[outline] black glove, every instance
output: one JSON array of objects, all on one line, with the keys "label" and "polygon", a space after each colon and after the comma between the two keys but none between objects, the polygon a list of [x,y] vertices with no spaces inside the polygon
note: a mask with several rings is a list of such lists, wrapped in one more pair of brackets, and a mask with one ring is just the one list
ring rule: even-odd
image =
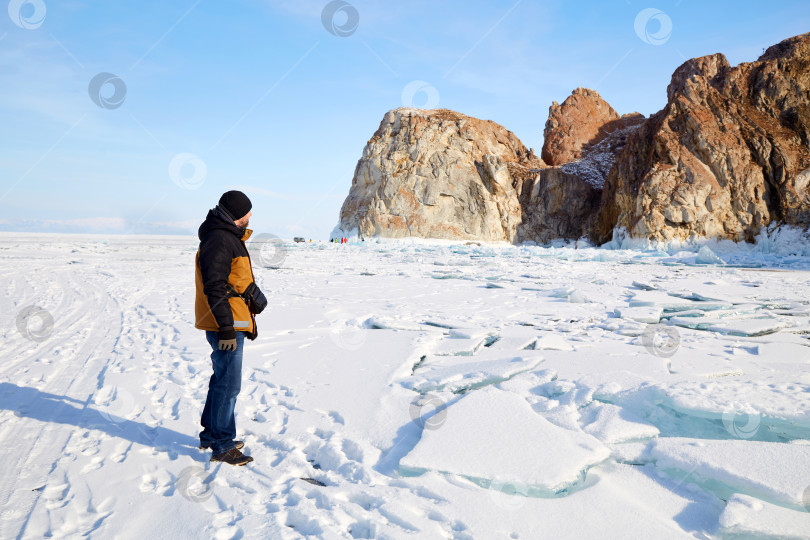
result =
[{"label": "black glove", "polygon": [[236,332],[233,327],[222,327],[218,332],[218,350],[235,351],[237,347]]}]

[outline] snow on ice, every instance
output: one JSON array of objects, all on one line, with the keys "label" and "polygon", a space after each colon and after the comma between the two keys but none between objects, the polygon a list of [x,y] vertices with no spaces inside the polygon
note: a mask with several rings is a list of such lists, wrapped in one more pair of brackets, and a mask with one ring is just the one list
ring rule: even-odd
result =
[{"label": "snow on ice", "polygon": [[196,440],[210,372],[209,346],[193,325],[193,262],[198,242],[190,237],[0,234],[4,361],[0,367],[1,538],[79,537],[344,538],[609,538],[810,538],[810,249],[802,232],[770,229],[751,246],[719,242],[656,244],[629,239],[621,231],[602,249],[580,242],[533,246],[416,241],[285,244],[273,267],[254,269],[271,305],[258,319],[259,338],[246,346],[236,429],[256,461],[243,469],[211,464]]}]

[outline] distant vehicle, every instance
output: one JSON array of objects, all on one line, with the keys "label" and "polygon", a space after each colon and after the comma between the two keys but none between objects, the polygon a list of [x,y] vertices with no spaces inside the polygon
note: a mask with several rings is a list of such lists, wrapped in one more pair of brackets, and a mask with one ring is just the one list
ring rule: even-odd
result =
[{"label": "distant vehicle", "polygon": [[303,237],[294,237],[293,241],[297,243],[301,243],[305,242],[305,239]]}]

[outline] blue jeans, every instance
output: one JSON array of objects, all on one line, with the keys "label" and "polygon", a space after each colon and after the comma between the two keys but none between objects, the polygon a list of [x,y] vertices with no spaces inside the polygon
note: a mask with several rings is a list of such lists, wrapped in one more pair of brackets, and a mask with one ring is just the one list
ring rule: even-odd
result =
[{"label": "blue jeans", "polygon": [[200,434],[201,445],[210,447],[214,454],[219,454],[235,448],[234,438],[236,437],[235,418],[235,408],[236,400],[241,388],[241,372],[245,332],[237,331],[237,347],[235,351],[218,350],[218,333],[213,331],[206,331],[206,337],[213,350],[211,356],[214,372],[209,382],[209,389],[201,420],[203,430]]}]

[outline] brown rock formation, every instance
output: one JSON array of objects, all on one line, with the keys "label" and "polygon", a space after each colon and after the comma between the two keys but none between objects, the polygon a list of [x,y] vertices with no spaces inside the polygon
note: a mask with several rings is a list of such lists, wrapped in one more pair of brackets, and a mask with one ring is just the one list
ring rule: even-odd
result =
[{"label": "brown rock formation", "polygon": [[675,71],[668,89],[668,103],[664,109],[652,117],[632,136],[611,171],[602,196],[602,207],[594,233],[596,241],[608,240],[615,225],[626,228],[632,236],[664,240],[700,236],[750,240],[771,221],[799,225],[810,223],[810,195],[808,191],[810,159],[810,34],[803,34],[771,47],[756,61],[731,68],[723,55],[719,54],[689,60]]},{"label": "brown rock formation", "polygon": [[561,165],[582,158],[589,147],[596,145],[615,130],[638,124],[644,117],[637,113],[620,116],[596,91],[580,87],[574,90],[571,95],[560,106],[555,100],[549,108],[549,116],[545,126],[542,158],[549,166]]},{"label": "brown rock formation", "polygon": [[513,242],[523,212],[518,199],[524,176],[545,165],[514,134],[494,122],[475,119],[449,110],[424,110],[401,108],[387,113],[373,137],[369,140],[357,165],[350,192],[341,209],[339,229],[345,232],[356,231],[362,236],[407,237],[412,236],[429,238],[497,240]]},{"label": "brown rock formation", "polygon": [[558,164],[538,171],[525,185],[520,200],[525,213],[518,229],[518,240],[545,243],[557,238],[576,239],[591,235],[600,208],[602,189],[609,172],[630,135],[645,121],[645,117],[637,112],[621,116],[593,90],[578,88],[559,106],[556,102],[551,106],[549,119],[545,127],[544,161]]},{"label": "brown rock formation", "polygon": [[600,209],[603,186],[618,156],[622,151],[628,138],[646,120],[642,115],[635,113],[610,122],[610,129],[598,143],[582,148],[580,158],[562,165],[538,170],[535,175],[525,183],[520,200],[525,213],[518,229],[518,240],[545,243],[557,238],[572,239],[591,236]]},{"label": "brown rock formation", "polygon": [[588,236],[599,243],[609,240],[615,227],[624,227],[632,236],[663,240],[701,236],[751,240],[763,227],[773,222],[798,225],[810,225],[810,34],[803,34],[769,48],[757,61],[731,67],[723,55],[716,54],[686,61],[672,76],[665,108],[648,119],[638,114],[620,116],[595,91],[579,88],[561,105],[551,105],[543,153],[549,167],[504,127],[447,110],[398,109],[388,112],[358,162],[349,195],[341,210],[339,228],[344,234],[354,230],[365,236],[440,238],[546,242],[555,239]]}]

